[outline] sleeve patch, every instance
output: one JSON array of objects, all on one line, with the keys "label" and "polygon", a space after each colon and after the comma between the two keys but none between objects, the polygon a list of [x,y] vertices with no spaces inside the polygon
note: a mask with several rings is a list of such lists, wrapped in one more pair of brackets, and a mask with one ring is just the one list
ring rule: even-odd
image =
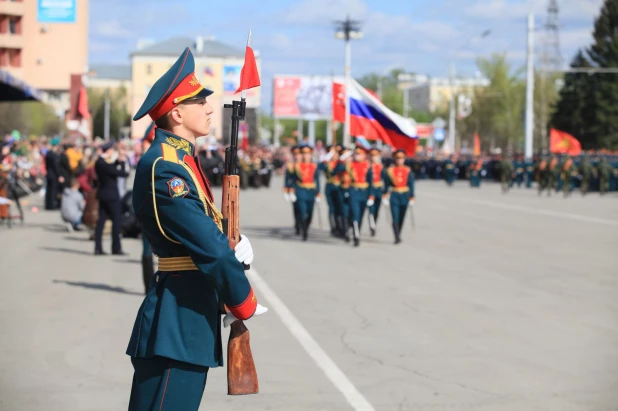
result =
[{"label": "sleeve patch", "polygon": [[185,197],[189,192],[189,187],[184,180],[178,177],[174,177],[174,178],[168,181],[167,183],[170,196],[174,198],[179,197]]}]

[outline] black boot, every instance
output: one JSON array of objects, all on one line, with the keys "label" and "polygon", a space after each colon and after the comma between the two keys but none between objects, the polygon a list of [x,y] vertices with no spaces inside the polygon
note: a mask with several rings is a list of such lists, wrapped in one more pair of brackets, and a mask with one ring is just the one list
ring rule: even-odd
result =
[{"label": "black boot", "polygon": [[331,232],[331,236],[336,237],[337,237],[337,233],[338,229],[337,228],[336,219],[334,215],[330,214],[329,215],[329,220]]},{"label": "black boot", "polygon": [[344,232],[344,236],[343,237],[346,242],[349,242],[350,240],[349,232],[350,226],[349,221],[344,218],[342,218]]},{"label": "black boot", "polygon": [[398,224],[394,223],[393,225],[393,229],[395,238],[395,240],[394,244],[398,244],[401,243],[400,232],[400,228]]},{"label": "black boot", "polygon": [[353,230],[354,246],[357,247],[359,246],[360,242],[360,231],[358,222],[354,221],[352,226]]},{"label": "black boot", "polygon": [[308,237],[308,232],[309,220],[307,219],[308,220],[304,220],[302,224],[302,237],[303,241],[306,241]]},{"label": "black boot", "polygon": [[370,233],[371,237],[374,237],[376,233],[376,225],[374,217],[370,212],[368,216],[369,222]]},{"label": "black boot", "polygon": [[145,294],[149,292],[150,287],[150,283],[151,279],[154,274],[153,258],[151,254],[150,256],[142,256],[142,268],[143,280],[145,288]]}]

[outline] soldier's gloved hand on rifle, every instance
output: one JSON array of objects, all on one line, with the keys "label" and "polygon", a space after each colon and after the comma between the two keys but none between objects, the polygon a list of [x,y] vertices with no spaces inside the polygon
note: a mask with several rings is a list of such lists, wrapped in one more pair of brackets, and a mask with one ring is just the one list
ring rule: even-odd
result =
[{"label": "soldier's gloved hand on rifle", "polygon": [[374,205],[374,199],[369,199],[366,204],[368,208],[369,207],[370,207]]},{"label": "soldier's gloved hand on rifle", "polygon": [[253,252],[252,247],[247,237],[241,234],[241,240],[237,244],[234,249],[237,260],[242,263],[249,265],[252,263],[254,256]]},{"label": "soldier's gloved hand on rifle", "polygon": [[[237,319],[231,312],[227,312],[223,320],[224,327],[226,328],[232,324],[233,322],[237,321]],[[269,309],[263,306],[258,303],[255,312],[251,318],[254,316],[260,315],[267,312],[268,310]]]},{"label": "soldier's gloved hand on rifle", "polygon": [[295,193],[289,193],[290,200],[293,202],[296,202],[297,201],[297,197],[296,197]]}]

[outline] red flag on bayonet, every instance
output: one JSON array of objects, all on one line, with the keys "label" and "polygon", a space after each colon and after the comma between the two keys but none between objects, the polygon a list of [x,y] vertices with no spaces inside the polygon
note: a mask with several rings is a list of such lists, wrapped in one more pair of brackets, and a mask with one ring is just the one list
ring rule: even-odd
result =
[{"label": "red flag on bayonet", "polygon": [[256,62],[253,50],[250,46],[246,46],[245,57],[243,68],[241,69],[240,80],[240,85],[236,92],[236,93],[256,87],[260,86],[260,80]]}]

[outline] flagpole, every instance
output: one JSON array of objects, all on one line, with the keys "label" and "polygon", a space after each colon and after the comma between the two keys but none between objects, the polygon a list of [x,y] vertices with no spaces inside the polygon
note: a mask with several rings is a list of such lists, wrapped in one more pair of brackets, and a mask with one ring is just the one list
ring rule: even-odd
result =
[{"label": "flagpole", "polygon": [[531,160],[533,156],[533,142],[534,120],[534,14],[530,13],[528,16],[527,63],[526,95],[525,136],[525,160]]},{"label": "flagpole", "polygon": [[[250,47],[252,46],[252,32],[250,28],[247,42],[247,46]],[[242,90],[241,93],[241,102],[245,102],[246,97],[247,93],[246,90]]]}]

